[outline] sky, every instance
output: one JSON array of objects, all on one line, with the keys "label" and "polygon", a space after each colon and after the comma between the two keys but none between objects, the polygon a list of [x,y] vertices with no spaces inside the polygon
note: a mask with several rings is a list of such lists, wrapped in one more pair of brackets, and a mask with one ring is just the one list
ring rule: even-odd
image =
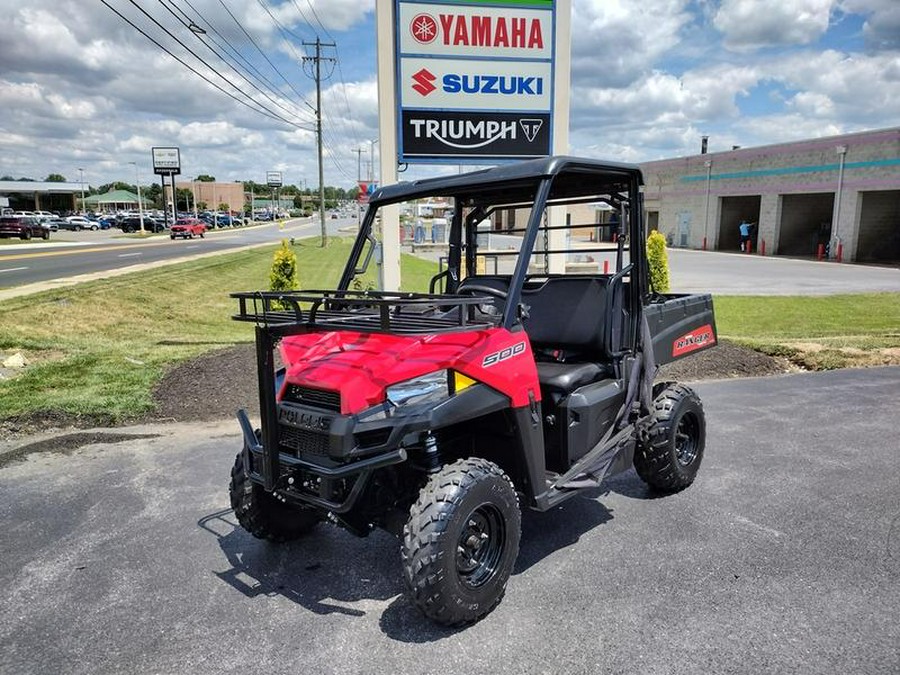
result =
[{"label": "sky", "polygon": [[[370,154],[378,160],[375,0],[0,0],[4,25],[0,48],[0,175],[41,180],[55,172],[71,181],[96,186],[114,181],[150,183],[152,146],[179,146],[184,180],[206,173],[221,181],[265,180],[267,171],[282,171],[284,184],[317,186],[318,175],[313,112],[316,96],[308,58],[315,50],[303,44],[318,38],[337,47],[322,49],[322,89],[326,184],[352,188],[360,172],[366,179]],[[572,0],[570,154],[635,163],[698,153],[702,135],[708,135],[710,152],[897,126],[900,122],[900,0]],[[458,171],[456,166],[409,165],[401,180]]]}]

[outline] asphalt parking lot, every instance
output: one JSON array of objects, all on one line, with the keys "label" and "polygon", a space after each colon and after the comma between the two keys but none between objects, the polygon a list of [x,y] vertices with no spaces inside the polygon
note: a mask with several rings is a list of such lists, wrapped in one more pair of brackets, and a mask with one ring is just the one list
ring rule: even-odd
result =
[{"label": "asphalt parking lot", "polygon": [[332,527],[322,527],[304,541],[279,547],[257,541],[237,528],[227,507],[226,478],[239,442],[236,424],[130,429],[158,436],[85,446],[67,454],[36,453],[0,469],[0,613],[0,673],[437,673],[897,673],[900,669],[900,482],[895,425],[900,388],[900,367],[699,383],[709,419],[708,452],[696,484],[678,495],[654,499],[631,471],[590,496],[574,499],[547,514],[526,513],[520,558],[502,605],[482,622],[460,631],[427,624],[403,593],[397,542],[380,531],[363,541]]}]

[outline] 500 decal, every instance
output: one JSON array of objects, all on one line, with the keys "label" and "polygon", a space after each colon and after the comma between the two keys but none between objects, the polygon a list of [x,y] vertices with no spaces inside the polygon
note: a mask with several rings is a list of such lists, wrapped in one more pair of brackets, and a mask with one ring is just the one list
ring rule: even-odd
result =
[{"label": "500 decal", "polygon": [[492,353],[485,356],[482,362],[482,367],[486,368],[513,357],[524,352],[526,347],[525,342],[521,342],[497,352]]}]

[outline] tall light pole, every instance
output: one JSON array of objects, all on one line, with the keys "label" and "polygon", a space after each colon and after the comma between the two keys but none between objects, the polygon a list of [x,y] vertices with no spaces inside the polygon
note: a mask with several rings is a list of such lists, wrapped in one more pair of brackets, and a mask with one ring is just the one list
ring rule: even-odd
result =
[{"label": "tall light pole", "polygon": [[[364,148],[359,148],[352,151],[357,154],[358,158],[358,175],[357,179],[358,183],[358,189],[361,189],[360,183],[362,182],[361,175],[361,156],[364,151]],[[357,224],[359,228],[361,225],[361,203],[358,195],[356,202],[357,210]]]},{"label": "tall light pole", "polygon": [[83,177],[84,169],[82,168],[77,168],[80,174],[81,196],[81,210],[84,211],[85,206],[84,183]]},{"label": "tall light pole", "polygon": [[369,180],[370,182],[374,180],[374,147],[379,139],[374,139],[370,141],[370,171]]},{"label": "tall light pole", "polygon": [[707,170],[706,185],[706,195],[705,218],[704,229],[703,250],[707,249],[708,230],[709,218],[710,189],[711,173],[712,161],[707,159],[704,163]]},{"label": "tall light pole", "polygon": [[139,214],[140,224],[140,230],[142,237],[145,233],[144,220],[143,213],[141,192],[139,180],[139,176],[138,165],[135,161],[128,162],[135,166],[136,181],[136,185],[138,197]]}]

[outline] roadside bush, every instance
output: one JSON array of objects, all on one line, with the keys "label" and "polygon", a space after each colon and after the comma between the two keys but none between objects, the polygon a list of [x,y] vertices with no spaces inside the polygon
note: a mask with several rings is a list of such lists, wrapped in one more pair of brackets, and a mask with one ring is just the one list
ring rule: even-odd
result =
[{"label": "roadside bush", "polygon": [[282,240],[281,247],[274,253],[272,266],[269,277],[270,281],[269,288],[272,291],[290,291],[299,289],[299,282],[297,266],[297,257],[287,240]]},{"label": "roadside bush", "polygon": [[658,231],[655,230],[649,234],[646,245],[650,278],[652,288],[657,292],[664,293],[669,291],[670,287],[669,269],[668,262],[666,242],[665,237]]}]

